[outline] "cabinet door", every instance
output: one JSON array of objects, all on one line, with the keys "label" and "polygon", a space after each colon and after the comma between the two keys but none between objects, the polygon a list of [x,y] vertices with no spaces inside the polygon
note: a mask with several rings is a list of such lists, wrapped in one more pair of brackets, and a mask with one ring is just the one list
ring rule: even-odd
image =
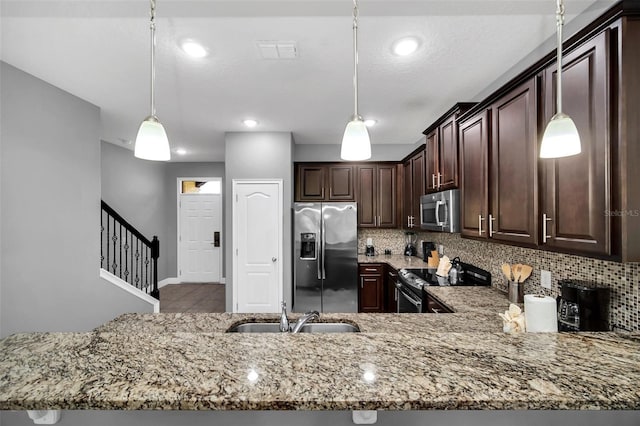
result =
[{"label": "cabinet door", "polygon": [[426,136],[425,155],[425,165],[426,193],[430,193],[438,191],[438,178],[439,162],[438,131],[437,129]]},{"label": "cabinet door", "polygon": [[537,95],[536,80],[532,79],[500,99],[492,105],[491,151],[490,196],[491,202],[490,215],[487,221],[489,237],[498,240],[509,241],[533,245],[537,244],[537,169],[538,160],[537,147],[538,143],[537,128]]},{"label": "cabinet door", "polygon": [[420,197],[426,193],[425,180],[425,159],[424,150],[412,157],[411,161],[412,165],[412,186],[413,194],[411,206],[411,215],[413,218],[413,227],[420,227]]},{"label": "cabinet door", "polygon": [[398,295],[396,285],[398,278],[397,271],[393,268],[387,265],[387,272],[385,282],[385,312],[392,313],[397,312],[397,299]]},{"label": "cabinet door", "polygon": [[376,180],[376,165],[369,165],[365,166],[357,166],[358,186],[358,196],[357,200],[358,204],[358,226],[360,227],[367,228],[376,227],[377,223],[377,215],[376,206],[377,200],[376,193],[377,189]]},{"label": "cabinet door", "polygon": [[460,173],[461,199],[461,212],[460,223],[462,235],[474,237],[486,237],[487,233],[488,190],[488,111],[483,111],[460,125],[459,135],[461,164]]},{"label": "cabinet door", "polygon": [[323,201],[325,196],[325,174],[326,168],[322,166],[299,165],[296,182],[297,186],[296,196],[297,201]]},{"label": "cabinet door", "polygon": [[382,304],[382,276],[378,275],[362,275],[360,278],[360,312],[382,312],[383,309]]},{"label": "cabinet door", "polygon": [[440,126],[439,154],[439,159],[438,174],[436,174],[436,181],[439,185],[438,190],[446,190],[458,187],[458,137],[456,115],[454,115]]},{"label": "cabinet door", "polygon": [[392,164],[379,164],[376,169],[377,176],[376,180],[377,186],[377,225],[381,228],[398,228],[397,199],[397,166]]},{"label": "cabinet door", "polygon": [[328,201],[355,201],[354,186],[354,167],[350,165],[331,165],[327,167],[328,181]]},{"label": "cabinet door", "polygon": [[[558,159],[540,159],[544,168],[543,183],[543,196],[540,215],[545,214],[549,220],[542,227],[550,237],[542,239],[544,245],[564,250],[607,255],[611,254],[611,218],[604,213],[611,209],[610,143],[609,40],[610,35],[608,30],[565,56],[563,76],[563,111],[575,121],[581,140],[581,154]],[[555,112],[556,86],[556,67],[551,67],[545,73],[545,125]]]},{"label": "cabinet door", "polygon": [[401,221],[403,227],[407,229],[411,228],[411,216],[413,212],[412,208],[413,204],[413,182],[412,163],[410,158],[403,165],[403,209]]}]

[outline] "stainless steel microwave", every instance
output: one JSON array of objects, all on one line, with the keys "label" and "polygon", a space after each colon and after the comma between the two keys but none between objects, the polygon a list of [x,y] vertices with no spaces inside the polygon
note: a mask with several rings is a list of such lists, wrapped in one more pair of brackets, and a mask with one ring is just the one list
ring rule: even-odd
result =
[{"label": "stainless steel microwave", "polygon": [[460,214],[460,194],[459,190],[456,189],[424,195],[420,197],[420,218],[421,228],[427,230],[454,233],[459,232]]}]

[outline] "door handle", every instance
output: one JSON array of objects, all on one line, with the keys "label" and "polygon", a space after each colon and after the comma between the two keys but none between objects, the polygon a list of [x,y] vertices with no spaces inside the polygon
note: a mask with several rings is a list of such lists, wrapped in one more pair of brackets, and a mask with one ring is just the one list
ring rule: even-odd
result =
[{"label": "door handle", "polygon": [[442,187],[441,186],[441,175],[442,177],[441,173],[438,173],[438,179],[437,177],[438,184],[438,188]]},{"label": "door handle", "polygon": [[493,214],[489,214],[489,219],[488,223],[489,227],[489,235],[490,239],[492,237],[494,233],[493,228],[493,221],[497,219],[491,215]]},{"label": "door handle", "polygon": [[547,239],[552,238],[552,236],[551,235],[547,235],[547,222],[552,220],[552,218],[548,218],[546,214],[546,212],[543,216],[542,227],[543,243],[547,243]]},{"label": "door handle", "polygon": [[435,174],[432,174],[432,188],[436,189],[434,188],[436,188],[435,178]]},{"label": "door handle", "polygon": [[272,262],[276,263],[275,262],[277,261],[277,257],[272,257]]},{"label": "door handle", "polygon": [[485,231],[482,230],[482,222],[484,219],[481,214],[479,215],[478,216],[478,232],[481,237],[483,235],[481,234]]}]

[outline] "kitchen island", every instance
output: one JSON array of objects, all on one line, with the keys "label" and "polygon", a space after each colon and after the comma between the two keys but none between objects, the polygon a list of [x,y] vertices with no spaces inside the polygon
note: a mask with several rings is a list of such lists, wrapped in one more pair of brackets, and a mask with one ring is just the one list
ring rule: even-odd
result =
[{"label": "kitchen island", "polygon": [[[498,314],[509,305],[503,295],[490,288],[476,288],[484,305],[474,306],[450,293],[460,289],[450,288],[438,296],[457,312],[452,314],[323,314],[321,321],[341,321],[357,324],[363,332],[334,334],[224,333],[232,325],[247,321],[276,321],[278,315],[224,314],[126,314],[89,333],[30,333],[13,335],[0,342],[0,410],[60,409],[65,410],[423,410],[478,409],[499,410],[530,409],[605,410],[640,410],[640,334],[596,333],[549,333],[510,335],[502,333]],[[435,296],[444,289],[433,288]]]}]

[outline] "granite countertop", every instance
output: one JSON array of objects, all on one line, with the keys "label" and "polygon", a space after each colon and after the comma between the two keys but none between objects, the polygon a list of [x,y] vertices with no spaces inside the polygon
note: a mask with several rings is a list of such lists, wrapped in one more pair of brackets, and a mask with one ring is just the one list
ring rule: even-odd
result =
[{"label": "granite countertop", "polygon": [[224,333],[230,326],[243,321],[275,321],[279,316],[271,314],[126,314],[88,333],[29,333],[13,335],[0,341],[0,409],[96,409],[255,410],[477,409],[640,409],[640,334],[596,333],[549,333],[510,335],[501,332],[502,324],[497,315],[509,305],[503,294],[487,287],[430,287],[428,291],[457,312],[452,314],[322,314],[322,321],[342,321],[357,324],[363,333],[319,334],[248,334]]}]

